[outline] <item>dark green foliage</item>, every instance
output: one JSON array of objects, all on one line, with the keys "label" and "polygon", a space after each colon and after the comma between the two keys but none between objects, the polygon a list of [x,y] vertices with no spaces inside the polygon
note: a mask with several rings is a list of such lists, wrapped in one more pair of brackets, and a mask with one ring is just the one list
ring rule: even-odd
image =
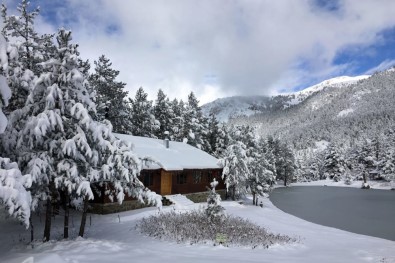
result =
[{"label": "dark green foliage", "polygon": [[129,117],[130,109],[126,100],[128,92],[125,89],[125,83],[116,81],[117,76],[118,76],[120,72],[111,68],[112,64],[109,59],[102,55],[99,60],[94,62],[95,66],[95,72],[89,76],[89,82],[92,88],[94,88],[96,92],[96,99],[97,109],[96,120],[103,122],[105,119],[111,122],[114,132],[128,134],[131,132],[131,125]]},{"label": "dark green foliage", "polygon": [[152,105],[152,101],[147,100],[148,95],[141,86],[137,91],[134,100],[129,99],[131,106],[131,124],[132,122],[131,133],[132,135],[145,137],[156,138],[155,133],[159,128],[159,122],[157,121],[152,113],[153,108]]}]

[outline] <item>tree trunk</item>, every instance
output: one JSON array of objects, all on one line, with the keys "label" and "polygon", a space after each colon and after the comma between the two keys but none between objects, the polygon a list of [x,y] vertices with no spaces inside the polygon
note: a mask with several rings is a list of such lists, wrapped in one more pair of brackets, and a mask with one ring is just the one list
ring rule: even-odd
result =
[{"label": "tree trunk", "polygon": [[89,204],[88,202],[88,198],[84,198],[84,202],[83,211],[81,222],[79,233],[79,236],[83,237],[86,223],[87,214],[88,204]]},{"label": "tree trunk", "polygon": [[34,229],[32,221],[32,213],[31,211],[31,215],[29,219],[30,230],[31,238],[31,242],[33,242],[34,238]]},{"label": "tree trunk", "polygon": [[256,195],[253,191],[252,195],[253,193],[253,205],[256,205]]},{"label": "tree trunk", "polygon": [[64,218],[64,237],[66,240],[69,236],[69,194],[67,193],[65,193],[65,198],[64,203],[65,201],[64,208],[65,213]]},{"label": "tree trunk", "polygon": [[365,185],[367,182],[366,175],[366,171],[363,171],[363,178]]},{"label": "tree trunk", "polygon": [[287,186],[287,175],[285,175],[284,178],[284,186]]},{"label": "tree trunk", "polygon": [[51,200],[48,196],[47,200],[46,209],[45,221],[44,236],[44,242],[46,242],[50,240],[50,235],[51,223],[52,205]]}]

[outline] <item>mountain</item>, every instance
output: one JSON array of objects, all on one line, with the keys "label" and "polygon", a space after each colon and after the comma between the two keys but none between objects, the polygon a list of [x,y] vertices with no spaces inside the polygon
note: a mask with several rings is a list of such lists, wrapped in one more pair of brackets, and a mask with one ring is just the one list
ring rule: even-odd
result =
[{"label": "mountain", "polygon": [[202,107],[204,112],[214,111],[220,120],[228,120],[228,124],[255,126],[260,136],[275,136],[292,144],[295,149],[303,149],[316,147],[317,142],[325,141],[341,145],[345,148],[351,148],[365,140],[375,138],[385,133],[395,126],[395,70],[392,69],[369,76],[345,77],[340,77],[328,80],[298,92],[271,97],[236,97],[219,99]]},{"label": "mountain", "polygon": [[219,121],[228,121],[229,119],[248,116],[266,112],[273,112],[277,110],[282,110],[291,106],[299,104],[313,94],[329,87],[338,88],[346,87],[369,77],[369,75],[363,75],[354,77],[343,76],[330,79],[297,92],[279,95],[274,97],[262,96],[237,96],[218,99],[210,103],[208,103],[202,106],[202,110],[205,115],[209,115],[209,113],[213,112]]}]

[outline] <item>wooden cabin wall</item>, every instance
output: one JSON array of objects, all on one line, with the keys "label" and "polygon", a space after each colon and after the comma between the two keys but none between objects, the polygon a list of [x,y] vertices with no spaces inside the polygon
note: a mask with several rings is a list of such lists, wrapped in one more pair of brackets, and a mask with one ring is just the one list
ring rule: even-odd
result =
[{"label": "wooden cabin wall", "polygon": [[[224,182],[221,177],[222,169],[187,169],[189,170],[177,171],[171,171],[172,176],[171,179],[172,179],[171,194],[183,194],[203,192],[207,191],[207,187],[209,187],[211,182],[214,177],[219,183],[216,188],[217,190],[226,189]],[[161,173],[163,169],[158,169],[156,170],[142,170],[139,178],[141,182],[145,183],[149,182],[151,184],[145,186],[151,190],[159,194],[161,193]],[[101,193],[100,197],[97,193],[97,191],[93,191],[95,199],[91,202],[101,204],[111,203],[110,198],[105,194],[105,187],[101,187],[97,184],[93,186]],[[136,200],[135,198],[126,195],[124,200],[129,201]],[[196,175],[200,173],[201,175],[201,181],[196,181]],[[110,184],[106,184],[106,187],[114,187]],[[180,181],[179,175],[184,179]],[[117,202],[116,197],[114,197],[114,202]],[[147,177],[152,178],[147,181]]]},{"label": "wooden cabin wall", "polygon": [[[139,177],[140,181],[148,188],[152,191],[156,192],[158,194],[160,193],[161,179],[161,169],[157,169],[155,170],[142,170]],[[147,180],[148,178],[146,177],[151,177],[152,180]],[[151,184],[147,184],[147,181],[150,181]]]},{"label": "wooden cabin wall", "polygon": [[[142,170],[140,176],[139,175],[139,180],[144,183],[145,181],[145,177],[151,177],[152,181],[150,185],[146,185],[146,187],[153,191],[157,193],[160,193],[160,169],[156,169],[158,170]],[[113,185],[110,183],[104,183],[104,186],[101,186],[97,183],[92,185],[94,195],[94,200],[91,201],[91,203],[101,203],[99,204],[111,203],[111,200],[108,195],[104,195],[107,188],[113,189]],[[136,200],[135,198],[131,197],[126,194],[124,200],[125,201],[131,201]],[[115,196],[113,202],[117,202],[117,200]]]},{"label": "wooden cabin wall", "polygon": [[[219,183],[216,189],[225,189],[224,183],[221,177],[222,169],[190,169],[177,172],[173,172],[172,185],[172,194],[183,194],[192,193],[203,192],[207,191],[207,187],[210,187],[210,183],[211,183],[214,176]],[[200,181],[198,179],[200,173]]]}]

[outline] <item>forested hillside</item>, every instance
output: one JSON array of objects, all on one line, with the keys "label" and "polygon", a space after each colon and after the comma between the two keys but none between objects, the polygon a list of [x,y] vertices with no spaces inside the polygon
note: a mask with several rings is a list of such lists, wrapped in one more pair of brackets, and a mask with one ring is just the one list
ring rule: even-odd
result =
[{"label": "forested hillside", "polygon": [[328,86],[312,94],[298,104],[285,107],[281,110],[264,112],[241,118],[232,118],[229,123],[240,125],[245,124],[256,126],[259,134],[263,136],[270,135],[281,138],[292,144],[297,150],[315,146],[315,142],[323,140],[350,147],[361,141],[378,136],[393,126],[395,117],[393,104],[395,93],[395,71],[391,70],[378,73],[366,79],[342,88]]},{"label": "forested hillside", "polygon": [[[264,137],[273,136],[294,149],[297,164],[296,175],[299,179],[324,178],[324,173],[333,174],[332,168],[336,167],[338,176],[343,176],[347,170],[355,177],[362,177],[364,171],[372,177],[380,178],[385,174],[393,174],[394,142],[393,128],[395,123],[395,108],[393,104],[395,100],[395,71],[392,69],[375,74],[368,78],[364,77],[356,78],[354,82],[338,82],[334,86],[333,82],[325,82],[303,91],[293,94],[278,96],[265,100],[268,104],[259,111],[241,116],[232,116],[227,124],[231,126],[247,125],[254,128],[259,136]],[[215,108],[217,112],[222,112],[217,102],[216,108],[212,105],[204,106],[205,111]],[[339,160],[333,161],[332,155],[336,155]],[[220,114],[218,118],[224,118]]]}]

